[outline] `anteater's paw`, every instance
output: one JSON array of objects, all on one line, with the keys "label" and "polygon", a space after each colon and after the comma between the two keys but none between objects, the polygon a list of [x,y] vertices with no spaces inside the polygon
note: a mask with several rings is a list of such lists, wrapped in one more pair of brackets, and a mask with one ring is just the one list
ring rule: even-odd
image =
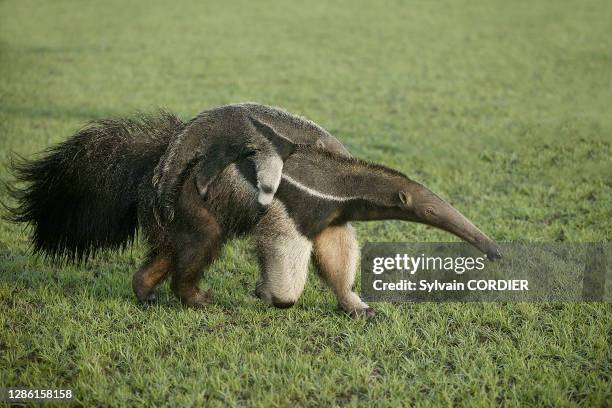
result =
[{"label": "anteater's paw", "polygon": [[345,311],[351,318],[356,319],[368,319],[374,317],[376,313],[375,312],[373,308],[367,307],[368,308],[354,309],[350,311]]},{"label": "anteater's paw", "polygon": [[149,305],[153,303],[157,300],[157,297],[154,291],[147,291],[149,292],[141,291],[137,291],[136,296],[137,298],[139,303],[143,305]]},{"label": "anteater's paw", "polygon": [[367,319],[372,317],[375,315],[375,311],[371,308],[364,302],[360,298],[356,293],[350,292],[338,299],[339,303],[339,308],[351,317],[357,319],[365,318]]},{"label": "anteater's paw", "polygon": [[182,298],[182,302],[185,306],[195,308],[201,308],[205,307],[213,302],[213,298],[210,291],[203,291],[199,290],[190,296]]},{"label": "anteater's paw", "polygon": [[149,293],[141,299],[138,300],[143,304],[148,305],[155,303],[157,300],[157,296],[155,292],[153,291],[152,291]]}]

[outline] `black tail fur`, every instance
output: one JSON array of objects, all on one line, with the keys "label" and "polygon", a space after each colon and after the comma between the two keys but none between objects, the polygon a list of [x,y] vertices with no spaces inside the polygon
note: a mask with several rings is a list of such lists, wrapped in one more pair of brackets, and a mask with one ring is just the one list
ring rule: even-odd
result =
[{"label": "black tail fur", "polygon": [[184,123],[174,115],[162,111],[155,115],[134,117],[129,119],[106,119],[92,122],[66,141],[47,150],[40,159],[29,161],[21,159],[13,163],[12,168],[18,182],[26,183],[23,188],[9,186],[9,192],[17,202],[17,207],[9,208],[8,219],[14,222],[30,222],[33,227],[32,243],[35,251],[44,253],[53,258],[67,258],[71,260],[84,260],[102,248],[119,249],[131,242],[135,236],[138,223],[138,188],[145,175],[151,173],[166,149],[169,139],[183,129]]}]

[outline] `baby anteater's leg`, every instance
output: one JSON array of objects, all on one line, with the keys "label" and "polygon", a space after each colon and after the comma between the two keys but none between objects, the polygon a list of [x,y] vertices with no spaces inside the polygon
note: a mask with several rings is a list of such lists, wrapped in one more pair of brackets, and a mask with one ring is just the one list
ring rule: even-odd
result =
[{"label": "baby anteater's leg", "polygon": [[268,212],[258,225],[257,230],[257,248],[260,262],[261,276],[256,288],[256,293],[258,297],[280,308],[287,308],[293,306],[300,296],[305,286],[312,247],[312,242],[300,234],[280,204],[274,201]]},{"label": "baby anteater's leg", "polygon": [[270,149],[260,149],[254,156],[254,160],[257,176],[258,200],[259,203],[265,206],[269,205],[272,201],[280,183],[282,174],[283,161],[279,155],[275,153],[273,149],[270,145]]},{"label": "baby anteater's leg", "polygon": [[350,224],[339,226],[331,226],[322,231],[314,240],[314,257],[320,274],[336,295],[340,308],[353,317],[368,316],[374,315],[374,311],[353,291],[355,276],[359,254],[358,244],[356,240],[354,230]]},{"label": "baby anteater's leg", "polygon": [[143,303],[147,303],[153,301],[155,298],[154,289],[160,282],[164,280],[170,271],[171,264],[170,257],[166,255],[150,254],[139,270],[134,273],[132,283],[133,289],[138,300]]},{"label": "baby anteater's leg", "polygon": [[281,181],[283,165],[284,160],[295,150],[295,144],[277,132],[270,126],[251,116],[250,120],[256,131],[251,137],[252,147],[255,153],[253,159],[255,165],[257,177],[258,198],[258,202],[265,206],[269,205],[272,201]]}]

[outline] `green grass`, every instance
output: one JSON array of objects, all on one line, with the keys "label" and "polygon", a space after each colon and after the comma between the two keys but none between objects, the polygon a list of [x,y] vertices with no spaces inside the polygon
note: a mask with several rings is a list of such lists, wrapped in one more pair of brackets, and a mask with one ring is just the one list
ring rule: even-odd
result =
[{"label": "green grass", "polygon": [[[0,1],[0,178],[8,179],[7,166],[12,152],[28,156],[68,137],[87,120],[165,107],[187,118],[211,106],[246,100],[278,105],[317,121],[341,139],[355,155],[391,166],[417,178],[452,203],[499,241],[608,241],[612,234],[612,114],[612,5],[609,1],[319,2],[91,2]],[[26,229],[2,222],[0,228],[0,386],[72,388],[83,405],[222,405],[289,406],[367,405],[392,406],[426,405],[605,406],[612,400],[612,310],[609,304],[377,304],[378,316],[372,321],[353,321],[336,312],[332,295],[313,274],[297,306],[287,311],[269,307],[252,297],[257,271],[251,239],[229,243],[221,260],[206,272],[203,287],[212,289],[218,302],[204,311],[184,310],[163,286],[159,304],[149,308],[138,307],[130,290],[131,275],[145,252],[140,244],[124,254],[103,255],[87,266],[57,266],[29,254]],[[360,241],[450,240],[449,235],[406,222],[358,223]]]}]

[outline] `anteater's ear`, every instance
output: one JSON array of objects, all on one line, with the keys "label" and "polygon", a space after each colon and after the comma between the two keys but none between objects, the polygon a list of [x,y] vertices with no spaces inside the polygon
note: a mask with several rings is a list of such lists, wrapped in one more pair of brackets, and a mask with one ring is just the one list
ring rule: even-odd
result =
[{"label": "anteater's ear", "polygon": [[412,202],[412,198],[410,194],[408,192],[401,190],[398,194],[400,200],[404,205],[408,207],[411,206]]},{"label": "anteater's ear", "polygon": [[216,168],[217,162],[214,160],[202,160],[195,166],[195,184],[199,194],[203,198],[206,196],[207,190],[210,184],[217,176],[220,172],[220,170]]},{"label": "anteater's ear", "polygon": [[268,139],[272,143],[280,157],[284,160],[295,151],[296,146],[293,142],[277,132],[270,126],[251,116],[248,116],[251,122],[257,131]]}]

